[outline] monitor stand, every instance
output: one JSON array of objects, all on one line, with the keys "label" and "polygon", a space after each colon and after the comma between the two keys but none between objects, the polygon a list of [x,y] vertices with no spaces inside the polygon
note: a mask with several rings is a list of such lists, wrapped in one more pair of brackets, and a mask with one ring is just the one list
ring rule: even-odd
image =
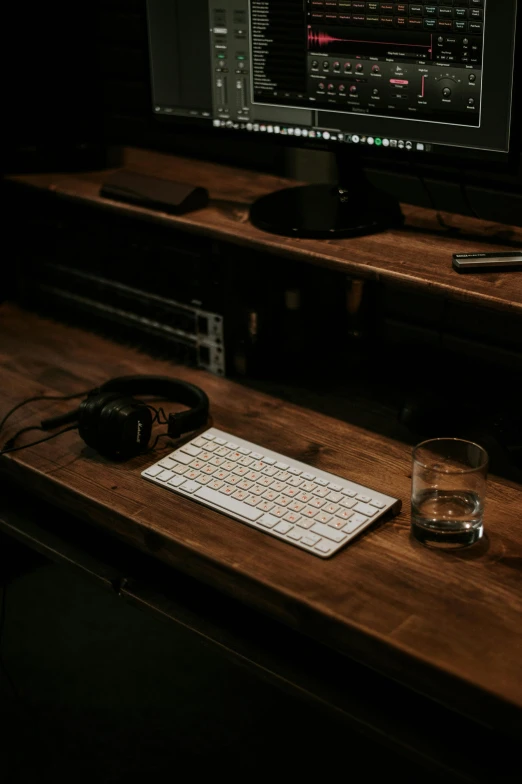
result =
[{"label": "monitor stand", "polygon": [[324,184],[302,186],[281,190],[260,198],[251,207],[250,220],[257,228],[272,233],[287,236],[314,238],[352,237],[384,231],[389,228],[402,226],[404,219],[399,203],[394,197],[372,186],[367,179],[357,151],[337,151],[338,185]]}]

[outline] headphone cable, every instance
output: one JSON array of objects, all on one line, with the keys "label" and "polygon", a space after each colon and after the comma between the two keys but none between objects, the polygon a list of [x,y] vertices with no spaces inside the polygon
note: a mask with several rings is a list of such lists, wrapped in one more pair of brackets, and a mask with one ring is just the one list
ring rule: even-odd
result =
[{"label": "headphone cable", "polygon": [[0,432],[9,418],[21,407],[31,402],[35,402],[44,400],[57,401],[66,401],[75,399],[81,397],[85,397],[90,391],[89,389],[87,392],[83,392],[68,396],[36,396],[25,400],[13,407],[3,418],[0,423]]},{"label": "headphone cable", "polygon": [[[18,451],[46,442],[63,434],[77,429],[77,425],[73,425],[58,432],[36,441],[17,447],[9,447],[0,451],[0,456],[9,453]],[[42,431],[42,428],[35,426],[33,427],[25,428],[17,433],[13,438],[8,441],[7,444],[13,443],[20,435],[29,431],[36,430]]]}]

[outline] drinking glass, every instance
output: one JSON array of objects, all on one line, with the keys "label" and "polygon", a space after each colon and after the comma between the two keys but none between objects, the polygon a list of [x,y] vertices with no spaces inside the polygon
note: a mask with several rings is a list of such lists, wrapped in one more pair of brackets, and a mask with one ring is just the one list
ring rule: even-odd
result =
[{"label": "drinking glass", "polygon": [[476,443],[455,438],[438,438],[422,442],[413,449],[412,491],[411,502],[411,523],[413,536],[422,543],[432,547],[449,548],[468,546],[478,541],[483,535],[483,521],[488,463],[488,453]]}]

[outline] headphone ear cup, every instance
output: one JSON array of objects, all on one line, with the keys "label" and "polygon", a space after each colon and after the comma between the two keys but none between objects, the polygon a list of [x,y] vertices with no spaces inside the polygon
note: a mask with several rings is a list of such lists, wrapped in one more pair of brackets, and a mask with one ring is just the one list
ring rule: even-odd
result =
[{"label": "headphone ear cup", "polygon": [[108,392],[90,395],[79,405],[78,428],[80,436],[87,445],[98,451],[100,450],[100,419],[103,408],[108,404],[114,401],[121,399],[121,393],[113,392]]},{"label": "headphone ear cup", "polygon": [[146,450],[151,436],[152,428],[152,415],[150,409],[142,403],[131,397],[126,397],[116,392],[99,394],[85,401],[80,408],[79,433],[86,443],[101,454],[114,459],[126,459],[134,456]]}]

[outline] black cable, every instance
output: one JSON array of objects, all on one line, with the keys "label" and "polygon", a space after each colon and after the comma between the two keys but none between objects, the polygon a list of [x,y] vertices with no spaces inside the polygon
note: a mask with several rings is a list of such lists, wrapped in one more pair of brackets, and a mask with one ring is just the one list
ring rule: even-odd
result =
[{"label": "black cable", "polygon": [[465,204],[469,211],[476,219],[481,220],[481,218],[478,214],[470,200],[469,195],[465,181],[461,178],[460,185],[461,194],[465,203]]},{"label": "black cable", "polygon": [[35,402],[44,400],[57,401],[66,401],[75,399],[81,397],[86,397],[91,390],[68,396],[36,396],[25,400],[13,407],[4,417],[0,423],[0,431],[1,431],[8,419],[21,407],[31,402]]},{"label": "black cable", "polygon": [[[76,425],[73,425],[58,432],[50,435],[44,438],[34,442],[17,447],[10,447],[1,451],[0,452],[0,456],[9,453],[18,451],[46,442],[59,436],[67,432],[78,429]],[[14,438],[18,437],[21,433],[26,432],[29,430],[37,429],[41,430],[42,428],[34,427],[32,428],[27,428],[17,434]],[[9,440],[13,441],[14,439]]]},{"label": "black cable", "polygon": [[153,444],[146,452],[150,452],[154,451],[159,440],[163,438],[169,437],[169,433],[164,433],[157,436]]},{"label": "black cable", "polygon": [[440,226],[445,230],[454,234],[460,231],[459,227],[451,226],[445,222],[436,204],[432,193],[427,184],[424,176],[419,171],[412,161],[410,165],[415,175],[419,180],[427,195],[431,208],[435,211],[437,220]]}]

